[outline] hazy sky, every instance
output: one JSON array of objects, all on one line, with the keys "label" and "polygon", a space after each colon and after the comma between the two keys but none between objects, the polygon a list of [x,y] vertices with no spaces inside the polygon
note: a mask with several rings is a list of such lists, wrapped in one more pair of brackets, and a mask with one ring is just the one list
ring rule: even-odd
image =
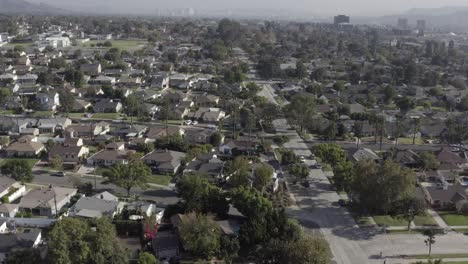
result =
[{"label": "hazy sky", "polygon": [[61,7],[82,8],[85,6],[97,5],[103,8],[106,7],[113,11],[131,11],[143,10],[147,12],[152,9],[160,8],[191,7],[197,9],[215,9],[238,8],[270,8],[288,10],[298,10],[309,13],[328,15],[339,13],[344,13],[352,15],[378,15],[400,13],[411,8],[438,7],[445,6],[468,6],[468,0],[324,0],[222,0],[28,0],[31,2],[42,2],[56,5]]}]

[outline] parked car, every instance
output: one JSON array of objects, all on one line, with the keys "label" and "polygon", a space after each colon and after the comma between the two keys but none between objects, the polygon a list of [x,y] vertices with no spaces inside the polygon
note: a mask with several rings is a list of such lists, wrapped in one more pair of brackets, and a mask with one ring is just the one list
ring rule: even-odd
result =
[{"label": "parked car", "polygon": [[188,120],[186,121],[185,122],[186,125],[191,125],[192,123],[192,121],[190,120]]},{"label": "parked car", "polygon": [[305,157],[303,156],[300,157],[300,162],[303,163],[305,163]]},{"label": "parked car", "polygon": [[318,163],[317,162],[314,166],[315,169],[322,169],[322,165]]},{"label": "parked car", "polygon": [[65,172],[55,172],[57,173],[53,173],[52,176],[63,177],[66,175]]},{"label": "parked car", "polygon": [[198,124],[198,120],[197,122],[196,120],[192,122],[192,125],[197,125]]}]

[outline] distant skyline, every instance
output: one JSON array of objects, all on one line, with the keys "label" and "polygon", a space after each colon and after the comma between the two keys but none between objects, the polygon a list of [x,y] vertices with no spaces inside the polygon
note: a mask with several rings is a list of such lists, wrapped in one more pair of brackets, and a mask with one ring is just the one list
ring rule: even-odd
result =
[{"label": "distant skyline", "polygon": [[155,0],[26,0],[35,3],[44,3],[67,9],[74,10],[98,12],[101,8],[103,13],[152,13],[157,9],[186,8],[190,7],[199,10],[251,9],[278,9],[313,14],[321,16],[331,16],[337,14],[345,14],[353,16],[375,16],[398,14],[413,8],[434,8],[446,6],[468,6],[468,0],[394,0],[390,1],[386,0],[329,0],[325,1],[321,0],[290,0],[286,1],[274,0],[238,0],[234,1],[220,0],[173,0],[169,1]]}]

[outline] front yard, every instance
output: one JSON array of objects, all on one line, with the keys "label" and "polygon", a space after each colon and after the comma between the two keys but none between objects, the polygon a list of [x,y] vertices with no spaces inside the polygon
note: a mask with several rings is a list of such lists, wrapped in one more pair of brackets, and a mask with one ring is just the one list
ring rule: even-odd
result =
[{"label": "front yard", "polygon": [[96,113],[92,115],[92,119],[113,119],[113,120],[121,118],[120,117],[120,113]]},{"label": "front yard", "polygon": [[422,215],[420,216],[416,216],[414,220],[414,224],[417,226],[438,226],[437,222],[434,219],[434,218],[429,215]]},{"label": "front yard", "polygon": [[172,176],[164,175],[151,175],[149,178],[149,183],[166,186],[168,186],[171,180],[172,180]]},{"label": "front yard", "polygon": [[377,224],[379,226],[407,226],[407,222],[403,219],[392,217],[388,215],[382,215],[378,216],[373,216],[374,220]]},{"label": "front yard", "polygon": [[448,226],[468,226],[468,216],[460,215],[453,211],[439,211],[438,213]]},{"label": "front yard", "polygon": [[23,160],[27,161],[28,165],[32,168],[39,162],[39,159],[35,159],[21,158],[8,158],[4,159],[1,159],[0,162],[0,166],[1,166],[7,162],[7,161],[12,160]]}]

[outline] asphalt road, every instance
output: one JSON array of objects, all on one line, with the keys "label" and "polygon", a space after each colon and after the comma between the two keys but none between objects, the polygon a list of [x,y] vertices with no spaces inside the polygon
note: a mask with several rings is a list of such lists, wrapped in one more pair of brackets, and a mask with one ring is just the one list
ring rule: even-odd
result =
[{"label": "asphalt road", "polygon": [[[34,177],[33,184],[42,186],[46,186],[50,185],[62,187],[74,188],[78,185],[89,182],[90,183],[95,184],[93,177],[82,177],[79,175],[74,175],[68,174],[64,177],[54,176],[50,172],[39,170],[33,170]],[[177,203],[179,199],[175,191],[150,187],[146,189],[136,188],[132,188],[131,194],[139,197],[140,199],[145,200],[153,201],[160,205],[167,205]],[[103,184],[101,179],[96,179],[96,188],[97,192],[108,191],[121,196],[126,196],[126,190],[123,189],[112,184]]]}]

